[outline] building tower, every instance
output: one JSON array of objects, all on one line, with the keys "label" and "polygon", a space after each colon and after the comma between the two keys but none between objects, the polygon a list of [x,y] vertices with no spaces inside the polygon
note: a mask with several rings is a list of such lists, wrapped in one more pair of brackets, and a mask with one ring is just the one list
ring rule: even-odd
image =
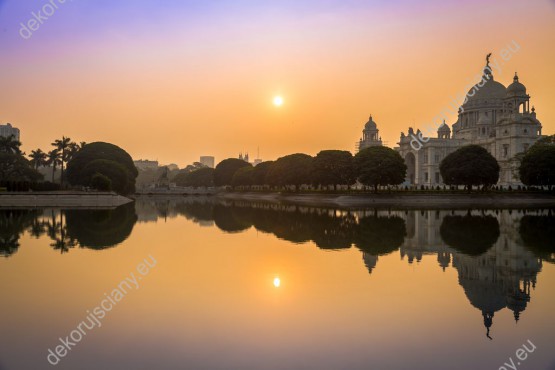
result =
[{"label": "building tower", "polygon": [[363,136],[360,140],[358,144],[358,152],[369,147],[378,146],[382,146],[383,144],[381,138],[379,135],[379,131],[376,124],[373,120],[372,115],[370,115],[369,120],[365,125],[363,132]]}]

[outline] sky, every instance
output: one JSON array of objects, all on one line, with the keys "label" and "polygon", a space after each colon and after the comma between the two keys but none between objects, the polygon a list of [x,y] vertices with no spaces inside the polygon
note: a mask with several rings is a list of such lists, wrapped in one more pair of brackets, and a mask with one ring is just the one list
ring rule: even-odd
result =
[{"label": "sky", "polygon": [[[401,132],[410,127],[426,127],[475,81],[485,64],[486,53],[501,61],[501,51],[514,43],[520,47],[494,73],[494,79],[508,86],[516,70],[527,89],[546,134],[555,134],[555,0],[430,1],[284,0],[277,1],[77,0],[0,0],[0,124],[9,122],[20,129],[24,152],[39,148],[47,150],[53,140],[66,135],[79,142],[107,141],[126,149],[134,159],[148,159],[185,166],[205,155],[214,155],[217,162],[247,152],[268,161],[297,151],[313,155],[324,149],[354,150],[371,113],[387,146],[395,147]],[[283,97],[284,104],[277,108],[272,102],[277,95]],[[32,23],[33,12],[39,16],[40,22]],[[447,120],[451,125],[457,118],[448,114]]]}]

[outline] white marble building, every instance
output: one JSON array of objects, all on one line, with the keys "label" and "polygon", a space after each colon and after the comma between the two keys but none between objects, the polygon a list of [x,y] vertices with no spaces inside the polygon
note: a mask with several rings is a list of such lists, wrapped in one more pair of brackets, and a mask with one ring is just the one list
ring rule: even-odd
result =
[{"label": "white marble building", "polygon": [[[463,146],[473,144],[480,145],[489,151],[497,160],[501,168],[499,186],[515,186],[521,184],[516,176],[518,164],[515,160],[515,155],[524,152],[542,137],[542,125],[536,117],[535,108],[530,106],[530,96],[516,73],[512,83],[507,87],[495,80],[488,62],[485,68],[482,80],[471,88],[465,100],[458,110],[458,120],[450,126],[444,122],[437,129],[437,137],[427,137],[419,130],[409,129],[407,134],[402,133],[396,149],[405,160],[408,168],[406,184],[434,186],[443,185],[439,167],[442,160],[449,154]],[[359,150],[374,145],[382,145],[375,122],[371,119],[365,126],[364,135],[359,144]]]},{"label": "white marble building", "polygon": [[408,165],[407,182],[411,184],[435,186],[443,183],[439,169],[442,159],[450,153],[465,145],[476,144],[486,148],[497,160],[501,168],[499,185],[512,186],[521,184],[515,175],[517,164],[514,159],[515,155],[524,152],[542,137],[542,126],[536,115],[534,107],[530,108],[530,96],[516,73],[512,83],[507,87],[495,80],[488,64],[484,70],[483,79],[470,90],[465,101],[458,111],[458,118],[451,128],[444,122],[437,130],[437,138],[431,138],[426,142],[421,142],[422,148],[412,140],[420,135],[410,127],[408,134],[401,134],[398,150]]}]

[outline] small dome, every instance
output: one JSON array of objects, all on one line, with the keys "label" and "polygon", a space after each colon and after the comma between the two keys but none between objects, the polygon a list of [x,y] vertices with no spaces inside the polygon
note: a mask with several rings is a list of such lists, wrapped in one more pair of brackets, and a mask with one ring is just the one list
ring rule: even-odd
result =
[{"label": "small dome", "polygon": [[372,115],[370,115],[369,120],[365,125],[365,130],[375,130],[377,129],[377,125],[373,120]]},{"label": "small dome", "polygon": [[451,130],[450,127],[446,124],[445,119],[440,127],[439,126],[438,132],[449,132],[450,134]]},{"label": "small dome", "polygon": [[508,86],[507,91],[507,96],[511,97],[518,96],[525,96],[526,94],[526,88],[523,84],[519,82],[519,79],[517,73],[515,73],[514,80],[512,84]]}]

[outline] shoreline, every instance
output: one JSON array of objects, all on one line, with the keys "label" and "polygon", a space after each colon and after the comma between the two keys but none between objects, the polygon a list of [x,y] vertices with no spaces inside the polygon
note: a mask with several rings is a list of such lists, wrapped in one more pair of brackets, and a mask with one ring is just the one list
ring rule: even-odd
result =
[{"label": "shoreline", "polygon": [[168,199],[206,197],[224,201],[244,201],[324,207],[355,208],[360,207],[409,209],[431,209],[483,208],[504,209],[535,208],[555,208],[555,195],[543,194],[510,193],[502,194],[497,193],[447,194],[389,194],[385,193],[373,194],[369,193],[361,194],[323,194],[262,192],[221,192],[213,194],[175,194],[169,193],[147,194],[136,194],[128,198],[114,193],[70,192],[57,191],[59,192],[40,192],[0,193],[0,208],[114,208],[134,201],[140,198],[160,199],[164,197]]},{"label": "shoreline", "polygon": [[72,191],[68,192],[62,191],[57,191],[53,192],[20,192],[0,193],[0,209],[27,208],[115,208],[133,201],[133,200],[115,193],[106,193],[78,192]]},{"label": "shoreline", "polygon": [[357,194],[350,195],[346,194],[297,194],[265,193],[230,193],[220,193],[214,196],[222,200],[237,201],[261,201],[273,203],[281,203],[311,206],[326,206],[352,208],[361,207],[408,209],[424,209],[489,208],[509,209],[522,208],[555,208],[555,195],[543,194],[482,194],[478,193],[472,194]]}]

